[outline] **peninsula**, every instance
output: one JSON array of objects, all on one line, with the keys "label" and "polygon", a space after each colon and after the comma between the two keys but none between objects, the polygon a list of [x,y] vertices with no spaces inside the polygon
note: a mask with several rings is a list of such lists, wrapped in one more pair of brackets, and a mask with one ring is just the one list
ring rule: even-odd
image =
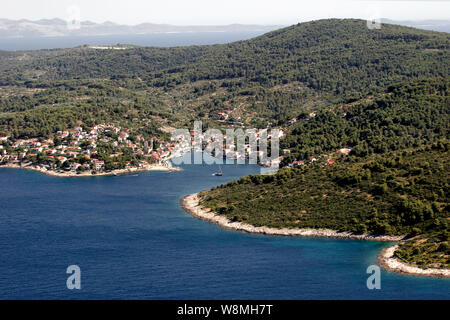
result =
[{"label": "peninsula", "polygon": [[[181,204],[184,210],[194,217],[216,224],[224,228],[244,232],[259,234],[281,236],[290,236],[313,237],[351,239],[373,241],[400,242],[404,242],[406,237],[402,236],[377,235],[369,234],[359,234],[351,232],[339,231],[328,229],[296,228],[298,229],[289,228],[257,227],[249,224],[231,220],[226,217],[201,206],[198,193],[194,193],[186,196],[181,199]],[[424,269],[397,258],[395,253],[399,246],[395,245],[386,248],[382,250],[379,256],[380,265],[387,270],[413,275],[424,276],[433,276],[450,278],[450,268],[430,268]]]}]

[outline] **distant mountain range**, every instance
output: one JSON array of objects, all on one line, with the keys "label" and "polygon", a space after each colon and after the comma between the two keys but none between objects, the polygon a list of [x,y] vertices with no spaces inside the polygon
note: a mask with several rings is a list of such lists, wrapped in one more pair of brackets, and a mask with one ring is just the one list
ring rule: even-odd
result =
[{"label": "distant mountain range", "polygon": [[450,32],[450,20],[421,20],[413,21],[409,20],[401,21],[386,19],[381,19],[382,24],[383,23],[396,24],[406,26],[422,29],[429,30],[444,32]]},{"label": "distant mountain range", "polygon": [[[67,21],[56,18],[54,19],[44,19],[33,21],[24,19],[18,20],[0,19],[0,38],[44,37],[69,36],[88,36],[111,35],[146,34],[171,33],[210,32],[250,32],[255,31],[268,32],[284,27],[280,25],[253,25],[239,24],[203,26],[199,25],[187,26],[181,26],[166,24],[143,23],[134,26],[117,24],[112,22],[96,23],[89,21],[83,21],[79,24],[79,28],[68,28]],[[450,20],[432,20],[410,21],[400,21],[385,19],[381,19],[381,23],[387,23],[413,27],[421,29],[450,32]]]},{"label": "distant mountain range", "polygon": [[79,28],[68,28],[67,21],[56,18],[54,19],[44,19],[36,21],[32,21],[23,19],[19,20],[0,19],[0,38],[35,37],[74,36],[112,35],[133,34],[179,33],[202,32],[228,32],[257,31],[268,32],[283,27],[275,25],[252,25],[236,24],[216,26],[180,26],[165,24],[144,23],[132,26],[116,24],[112,22],[96,23],[89,21],[83,21],[79,24]]}]

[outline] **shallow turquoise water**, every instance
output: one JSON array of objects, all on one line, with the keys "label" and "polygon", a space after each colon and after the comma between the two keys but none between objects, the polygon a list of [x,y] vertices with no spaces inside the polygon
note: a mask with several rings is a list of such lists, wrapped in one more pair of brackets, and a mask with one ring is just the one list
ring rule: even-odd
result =
[{"label": "shallow turquoise water", "polygon": [[[210,166],[186,165],[181,173],[152,172],[117,177],[57,178],[29,171],[0,168],[0,298],[87,299],[450,299],[450,280],[445,279],[408,276],[382,271],[381,290],[368,290],[366,286],[366,267],[376,263],[377,254],[387,243],[344,240],[278,237],[247,234],[223,229],[213,224],[193,218],[182,210],[179,203],[181,197],[248,174],[260,172],[258,167],[246,165],[223,166],[224,177],[211,177],[216,168]],[[66,268],[72,264],[80,265],[82,289],[78,291],[66,289]]]}]

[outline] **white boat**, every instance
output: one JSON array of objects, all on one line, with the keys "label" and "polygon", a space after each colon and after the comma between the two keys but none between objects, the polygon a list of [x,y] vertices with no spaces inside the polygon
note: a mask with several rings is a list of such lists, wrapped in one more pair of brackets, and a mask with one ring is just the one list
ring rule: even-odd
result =
[{"label": "white boat", "polygon": [[212,174],[214,176],[222,176],[223,175],[220,164],[219,166],[219,171]]}]

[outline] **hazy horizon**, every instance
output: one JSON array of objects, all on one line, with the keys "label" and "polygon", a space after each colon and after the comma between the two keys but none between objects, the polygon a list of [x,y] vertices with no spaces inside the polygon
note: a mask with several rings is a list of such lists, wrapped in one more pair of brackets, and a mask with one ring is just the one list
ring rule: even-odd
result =
[{"label": "hazy horizon", "polygon": [[169,24],[174,25],[218,25],[241,24],[276,25],[290,25],[306,21],[330,18],[353,18],[368,19],[383,18],[395,20],[449,20],[448,13],[450,11],[450,1],[413,1],[391,0],[378,1],[362,0],[345,0],[341,1],[321,0],[316,1],[280,0],[275,4],[270,0],[248,1],[230,0],[226,2],[199,0],[187,1],[177,0],[168,0],[164,2],[131,0],[126,1],[112,0],[108,1],[104,0],[43,0],[38,2],[26,0],[17,0],[13,2],[4,3],[0,5],[3,19],[17,20],[24,19],[32,21],[57,18],[67,20],[75,18],[81,21],[89,21],[97,23],[112,22],[123,25],[136,25],[142,23]]},{"label": "hazy horizon", "polygon": [[[243,25],[248,26],[252,25],[259,26],[270,26],[285,27],[296,24],[301,23],[326,19],[359,19],[364,20],[364,18],[337,18],[329,17],[331,18],[326,18],[307,20],[289,24],[267,24],[247,23],[243,23],[235,22],[237,23],[219,24],[202,25],[190,24],[171,24],[167,23],[167,25],[183,27],[192,26],[220,26]],[[112,23],[116,25],[133,27],[142,24],[158,24],[164,25],[164,23],[156,23],[152,21],[141,22],[134,24],[122,24],[115,21],[109,21],[97,22],[90,20],[82,20],[81,23],[88,23],[103,24]],[[398,22],[424,22],[428,21],[449,22],[450,24],[450,19],[405,19],[392,19],[381,17],[380,20],[386,20]],[[66,21],[63,17],[44,18],[38,19],[29,19],[25,18],[17,19],[13,19],[7,18],[0,16],[0,20],[4,20],[17,21],[25,20],[36,23],[36,22],[43,21],[59,20]]]}]

